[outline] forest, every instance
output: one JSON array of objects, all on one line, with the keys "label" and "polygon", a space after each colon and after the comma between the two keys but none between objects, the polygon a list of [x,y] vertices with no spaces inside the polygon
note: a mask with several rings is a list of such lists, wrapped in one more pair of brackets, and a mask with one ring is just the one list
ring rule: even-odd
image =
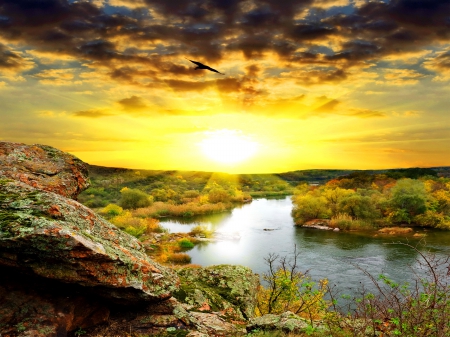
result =
[{"label": "forest", "polygon": [[409,170],[394,170],[381,174],[371,174],[364,172],[356,172],[329,181],[325,184],[320,186],[311,186],[303,183],[295,189],[293,198],[294,208],[292,212],[296,224],[301,225],[313,219],[329,219],[328,226],[346,230],[373,229],[388,226],[408,225],[444,229],[450,229],[450,179],[445,177],[439,177],[436,171],[428,169],[411,169]]}]

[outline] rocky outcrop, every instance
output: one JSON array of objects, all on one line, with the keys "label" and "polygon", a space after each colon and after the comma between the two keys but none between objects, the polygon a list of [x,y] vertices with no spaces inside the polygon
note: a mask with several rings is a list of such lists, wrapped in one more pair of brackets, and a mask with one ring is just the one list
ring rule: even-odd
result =
[{"label": "rocky outcrop", "polygon": [[19,181],[41,190],[50,191],[66,197],[76,199],[79,193],[89,186],[87,165],[79,159],[74,156],[56,149],[52,147],[38,144],[32,145],[27,145],[19,143],[0,142],[0,177],[9,178]]},{"label": "rocky outcrop", "polygon": [[260,330],[279,330],[287,332],[297,332],[295,333],[305,332],[309,325],[307,321],[291,312],[287,311],[280,315],[269,314],[259,317],[252,318],[249,323],[247,327],[247,331]]},{"label": "rocky outcrop", "polygon": [[84,331],[107,321],[110,315],[110,310],[105,301],[93,292],[87,292],[85,288],[75,285],[69,285],[54,281],[21,273],[15,268],[4,268],[0,269],[1,274],[0,291],[0,335],[5,337],[16,336],[46,337],[53,336],[66,336],[68,331],[80,330]]},{"label": "rocky outcrop", "polygon": [[259,276],[253,273],[249,268],[241,266],[223,265],[201,268],[189,268],[181,269],[178,273],[181,280],[180,290],[173,295],[182,302],[187,304],[187,309],[199,312],[213,312],[228,320],[239,322],[245,321],[254,315],[256,303],[256,292],[259,285]]},{"label": "rocky outcrop", "polygon": [[1,142],[0,147],[0,273],[2,277],[0,285],[0,333],[4,336],[65,336],[76,328],[86,328],[107,321],[112,303],[130,304],[140,306],[146,303],[156,303],[169,299],[174,291],[178,290],[179,279],[175,272],[154,262],[147,256],[141,243],[135,238],[125,233],[73,199],[88,186],[86,164],[73,156],[47,146],[37,145],[29,146],[22,144]]},{"label": "rocky outcrop", "polygon": [[156,301],[169,298],[178,285],[178,278],[174,272],[157,264],[148,258],[140,242],[135,238],[127,234],[97,215],[91,210],[75,201],[50,192],[39,190],[17,181],[10,181],[3,179],[0,184],[0,265],[9,266],[47,278],[54,279],[67,283],[74,283],[90,287],[96,287],[96,291],[109,298],[124,301]]}]

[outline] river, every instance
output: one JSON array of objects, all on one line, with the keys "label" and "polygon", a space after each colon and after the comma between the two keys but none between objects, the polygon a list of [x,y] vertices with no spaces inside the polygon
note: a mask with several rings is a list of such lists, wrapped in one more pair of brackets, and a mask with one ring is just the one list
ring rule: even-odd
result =
[{"label": "river", "polygon": [[[301,271],[308,271],[314,280],[328,278],[330,285],[336,285],[336,291],[347,294],[354,294],[355,289],[362,283],[367,284],[368,279],[354,264],[358,265],[377,277],[382,273],[395,281],[400,283],[411,281],[413,274],[410,266],[417,265],[418,254],[410,248],[392,243],[401,241],[416,245],[420,239],[412,237],[391,236],[357,233],[327,231],[296,227],[290,214],[293,206],[290,197],[282,199],[257,199],[250,203],[234,209],[227,213],[198,217],[187,220],[162,220],[161,225],[173,232],[189,232],[192,227],[201,224],[216,232],[218,239],[212,242],[203,243],[187,252],[192,258],[192,263],[204,266],[223,264],[237,264],[247,266],[257,273],[265,272],[267,268],[264,259],[270,252],[281,256],[292,255],[295,245],[300,253],[299,262]],[[450,255],[450,231],[429,230],[425,232],[426,248],[421,246],[420,250],[428,250],[440,256]]]}]

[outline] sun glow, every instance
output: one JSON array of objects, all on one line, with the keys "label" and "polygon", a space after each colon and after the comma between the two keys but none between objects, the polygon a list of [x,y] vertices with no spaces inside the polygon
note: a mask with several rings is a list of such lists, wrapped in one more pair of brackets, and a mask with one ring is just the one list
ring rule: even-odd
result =
[{"label": "sun glow", "polygon": [[218,130],[213,132],[206,132],[206,136],[199,144],[204,155],[217,162],[225,164],[235,164],[249,159],[258,151],[258,143],[254,141],[249,137],[242,134],[238,131],[234,130]]}]

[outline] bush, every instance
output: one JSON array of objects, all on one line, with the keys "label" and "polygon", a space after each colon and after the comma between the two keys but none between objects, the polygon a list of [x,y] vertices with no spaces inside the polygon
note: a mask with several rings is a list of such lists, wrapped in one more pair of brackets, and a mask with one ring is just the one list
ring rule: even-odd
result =
[{"label": "bush", "polygon": [[123,212],[123,208],[115,204],[108,204],[107,206],[100,211],[100,213],[104,214],[110,217],[113,217],[119,215]]},{"label": "bush", "polygon": [[190,234],[194,236],[205,237],[203,238],[208,238],[212,237],[214,231],[208,230],[206,226],[198,225],[194,227],[191,230]]},{"label": "bush", "polygon": [[178,244],[182,249],[187,250],[191,249],[195,246],[193,242],[186,238],[184,238],[180,240],[179,239]]},{"label": "bush", "polygon": [[167,260],[169,262],[171,262],[177,264],[186,264],[191,262],[191,258],[188,254],[182,253],[176,253],[168,255]]},{"label": "bush", "polygon": [[130,189],[125,187],[120,191],[121,195],[121,199],[120,202],[121,206],[125,209],[133,209],[145,207],[150,206],[153,202],[153,197],[137,189]]}]

